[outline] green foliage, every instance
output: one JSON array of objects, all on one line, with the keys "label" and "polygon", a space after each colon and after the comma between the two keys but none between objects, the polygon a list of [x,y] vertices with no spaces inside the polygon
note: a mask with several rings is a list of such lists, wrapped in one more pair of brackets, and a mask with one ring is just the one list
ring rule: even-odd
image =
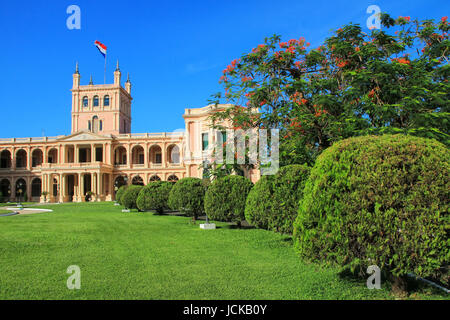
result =
[{"label": "green foliage", "polygon": [[199,215],[203,213],[204,209],[204,200],[206,185],[202,179],[190,177],[185,177],[176,182],[169,194],[169,205],[173,210],[177,210],[183,213],[196,219]]},{"label": "green foliage", "polygon": [[282,233],[292,234],[293,229],[293,225],[298,213],[298,202],[302,199],[304,186],[309,175],[310,168],[303,165],[289,165],[281,168],[275,176],[262,176],[252,189],[247,198],[245,212],[246,221],[259,228],[267,229]]},{"label": "green foliage", "polygon": [[249,193],[253,185],[251,181],[243,176],[231,175],[226,177],[215,180],[208,189],[205,195],[205,211],[209,218],[220,221],[235,222],[239,223],[245,219],[245,205],[248,193]]},{"label": "green foliage", "polygon": [[293,230],[293,224],[298,214],[299,201],[303,198],[303,190],[311,169],[303,165],[291,165],[280,168],[274,178],[272,189],[273,189],[272,203],[272,212],[269,219],[268,228],[276,232],[292,234]]},{"label": "green foliage", "polygon": [[136,202],[138,209],[142,211],[151,210],[155,210],[159,213],[163,213],[164,210],[169,208],[168,204],[168,200],[170,192],[174,184],[172,182],[162,181],[154,181],[143,187],[139,194]]},{"label": "green foliage", "polygon": [[278,35],[268,38],[250,52],[235,60],[224,70],[220,82],[224,84],[225,93],[216,94],[213,102],[236,104],[236,108],[228,108],[213,115],[212,120],[228,120],[237,128],[280,128],[280,164],[313,164],[316,157],[324,150],[335,142],[349,137],[373,134],[379,135],[400,133],[436,139],[450,146],[450,84],[448,80],[450,74],[449,57],[450,53],[449,24],[444,18],[439,23],[432,20],[420,21],[401,17],[394,19],[385,14],[382,19],[383,30],[374,29],[367,34],[359,25],[348,24],[338,29],[317,48],[311,48],[303,37],[283,42]]},{"label": "green foliage", "polygon": [[122,185],[117,191],[115,197],[116,201],[120,204],[123,205],[122,198],[122,197],[124,194],[128,186],[129,185]]},{"label": "green foliage", "polygon": [[324,261],[363,270],[369,265],[376,265],[399,277],[411,272],[423,277],[433,277],[447,284],[449,280],[450,242],[448,235],[450,222],[449,208],[450,190],[450,153],[448,148],[434,140],[403,135],[385,135],[383,136],[369,136],[347,139],[333,145],[319,156],[304,189],[304,197],[300,204],[298,217],[294,225],[294,240],[295,248],[302,257],[313,260]]},{"label": "green foliage", "polygon": [[273,199],[272,201],[273,193],[273,175],[264,175],[258,180],[250,191],[248,195],[246,200],[245,211],[245,217],[246,221],[255,226],[262,229],[268,229],[269,219],[272,213],[272,207]]},{"label": "green foliage", "polygon": [[138,208],[136,203],[138,196],[140,192],[143,188],[143,186],[139,185],[131,185],[127,187],[124,193],[121,197],[121,203],[125,208],[130,209],[136,209]]}]

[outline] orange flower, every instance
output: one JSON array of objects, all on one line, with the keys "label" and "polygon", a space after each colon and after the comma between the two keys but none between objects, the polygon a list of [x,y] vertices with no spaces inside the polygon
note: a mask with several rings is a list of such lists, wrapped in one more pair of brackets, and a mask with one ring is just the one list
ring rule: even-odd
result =
[{"label": "orange flower", "polygon": [[410,61],[408,59],[404,58],[394,58],[391,60],[399,63],[404,64],[405,64],[409,65],[410,63]]}]

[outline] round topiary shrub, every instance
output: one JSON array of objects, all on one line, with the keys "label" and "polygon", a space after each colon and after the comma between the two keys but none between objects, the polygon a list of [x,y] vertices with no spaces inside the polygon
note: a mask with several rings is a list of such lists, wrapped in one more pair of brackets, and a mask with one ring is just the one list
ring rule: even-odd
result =
[{"label": "round topiary shrub", "polygon": [[124,193],[128,186],[126,185],[124,185],[120,187],[117,191],[115,197],[116,201],[120,204],[123,205],[123,204],[121,200]]},{"label": "round topiary shrub", "polygon": [[129,209],[137,209],[136,201],[140,192],[143,188],[143,186],[139,185],[130,185],[125,191],[121,198],[122,205],[126,208]]},{"label": "round topiary shrub", "polygon": [[186,177],[181,179],[175,183],[171,190],[169,195],[169,199],[168,203],[170,208],[177,210],[189,216],[193,217],[194,220],[200,215],[204,212],[204,204],[205,186],[202,179],[190,177]]},{"label": "round topiary shrub", "polygon": [[163,213],[165,209],[169,208],[168,204],[168,200],[171,189],[174,184],[172,182],[164,181],[154,181],[143,187],[138,196],[136,203],[139,210],[143,211],[150,210],[154,210],[159,213]]},{"label": "round topiary shrub", "polygon": [[449,279],[450,241],[448,235],[450,220],[449,212],[450,186],[450,153],[447,147],[434,140],[402,135],[383,135],[352,138],[341,141],[324,151],[318,158],[305,187],[303,199],[300,204],[298,216],[294,225],[294,245],[299,254],[307,259],[326,261],[355,269],[360,266],[362,273],[368,265],[376,265],[393,276],[393,290],[406,290],[405,275],[410,272],[423,277],[432,277],[448,285]]},{"label": "round topiary shrub", "polygon": [[253,185],[250,180],[242,176],[232,175],[215,180],[208,189],[205,195],[205,211],[209,218],[220,221],[235,222],[239,224],[245,219],[245,205],[247,197]]},{"label": "round topiary shrub", "polygon": [[269,219],[272,214],[272,208],[273,200],[272,202],[273,192],[273,175],[263,175],[255,184],[249,193],[246,200],[245,211],[245,217],[246,221],[256,227],[263,229],[268,229]]},{"label": "round topiary shrub", "polygon": [[268,229],[282,233],[292,234],[294,222],[298,214],[299,202],[303,197],[303,190],[310,173],[310,168],[303,165],[289,165],[287,166],[281,167],[274,177],[273,184],[273,194],[272,199],[273,203],[271,207],[271,213],[268,220]]}]

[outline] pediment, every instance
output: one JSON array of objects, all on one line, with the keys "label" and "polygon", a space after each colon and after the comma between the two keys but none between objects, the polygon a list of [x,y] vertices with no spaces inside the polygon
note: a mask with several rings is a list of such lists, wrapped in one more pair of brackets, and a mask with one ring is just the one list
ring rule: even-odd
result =
[{"label": "pediment", "polygon": [[95,133],[82,131],[70,135],[63,138],[59,139],[59,141],[81,141],[100,140],[110,140],[112,139],[111,135],[100,135]]}]

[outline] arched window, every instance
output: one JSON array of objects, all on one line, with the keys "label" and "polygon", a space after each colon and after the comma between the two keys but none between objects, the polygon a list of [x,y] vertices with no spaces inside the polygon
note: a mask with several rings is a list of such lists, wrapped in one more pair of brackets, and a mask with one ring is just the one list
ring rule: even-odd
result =
[{"label": "arched window", "polygon": [[132,180],[132,185],[139,185],[143,186],[144,184],[143,179],[139,176],[135,176]]},{"label": "arched window", "polygon": [[88,107],[88,98],[86,95],[84,98],[83,96],[82,103],[83,107]]},{"label": "arched window", "polygon": [[171,175],[168,177],[168,181],[170,182],[174,182],[174,183],[178,181],[178,177],[175,175]]},{"label": "arched window", "polygon": [[98,96],[94,96],[93,99],[93,105],[94,107],[98,107],[99,105],[99,98]]},{"label": "arched window", "polygon": [[23,168],[27,167],[27,153],[24,149],[20,149],[16,154],[16,168]]},{"label": "arched window", "polygon": [[157,181],[161,181],[160,177],[156,175],[154,175],[150,177],[149,181],[152,182]]},{"label": "arched window", "polygon": [[110,104],[110,100],[109,95],[105,95],[103,101],[104,99],[103,104],[105,106],[109,106]]},{"label": "arched window", "polygon": [[1,153],[0,168],[10,168],[11,166],[11,154],[9,150],[3,150]]}]

